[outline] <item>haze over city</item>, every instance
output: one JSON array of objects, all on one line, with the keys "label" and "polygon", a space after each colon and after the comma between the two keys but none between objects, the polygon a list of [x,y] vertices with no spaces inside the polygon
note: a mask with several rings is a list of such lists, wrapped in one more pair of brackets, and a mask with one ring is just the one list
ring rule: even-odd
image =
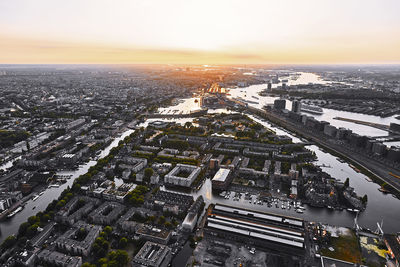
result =
[{"label": "haze over city", "polygon": [[121,0],[115,2],[106,0],[62,1],[40,0],[36,1],[22,0],[0,2],[0,63],[174,63],[197,64],[308,63],[400,63],[400,18],[398,14],[400,2],[396,0],[378,1],[380,0],[328,1],[311,0],[303,1],[245,1],[229,0],[213,1],[209,0],[201,1],[190,0],[154,1]]}]

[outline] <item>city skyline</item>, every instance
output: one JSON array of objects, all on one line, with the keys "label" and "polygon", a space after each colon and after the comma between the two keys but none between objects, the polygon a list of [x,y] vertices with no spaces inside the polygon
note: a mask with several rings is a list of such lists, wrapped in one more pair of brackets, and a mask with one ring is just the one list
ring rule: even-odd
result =
[{"label": "city skyline", "polygon": [[289,1],[277,2],[253,1],[246,3],[239,1],[219,1],[215,3],[211,1],[121,1],[111,3],[106,1],[79,1],[57,2],[44,0],[32,2],[23,0],[0,2],[0,64],[27,63],[33,64],[58,63],[109,63],[116,64],[127,63],[216,64],[319,64],[340,63],[361,64],[400,63],[400,19],[396,13],[400,6],[398,1],[369,1]]}]

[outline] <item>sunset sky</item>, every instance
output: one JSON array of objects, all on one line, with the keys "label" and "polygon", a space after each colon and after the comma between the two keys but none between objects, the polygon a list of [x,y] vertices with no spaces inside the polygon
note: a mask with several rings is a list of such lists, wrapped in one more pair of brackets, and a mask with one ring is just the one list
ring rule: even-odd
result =
[{"label": "sunset sky", "polygon": [[269,1],[241,0],[94,0],[0,0],[0,63],[186,63],[190,64],[271,63],[400,63],[400,0],[279,0]]}]

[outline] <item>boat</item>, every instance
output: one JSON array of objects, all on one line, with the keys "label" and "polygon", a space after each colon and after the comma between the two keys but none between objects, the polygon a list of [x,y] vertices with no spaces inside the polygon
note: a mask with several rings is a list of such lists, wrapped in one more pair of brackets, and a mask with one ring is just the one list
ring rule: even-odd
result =
[{"label": "boat", "polygon": [[390,192],[386,189],[382,187],[378,189],[379,191],[386,194]]},{"label": "boat", "polygon": [[323,109],[321,107],[309,105],[303,104],[301,106],[301,111],[304,112],[305,112],[318,115],[322,115],[323,113]]},{"label": "boat", "polygon": [[367,177],[365,178],[368,182],[372,182],[373,180],[371,178]]},{"label": "boat", "polygon": [[224,191],[219,194],[221,197],[225,197],[226,193],[226,191]]},{"label": "boat", "polygon": [[339,162],[344,163],[345,163],[345,160],[344,160],[340,158],[336,158]]},{"label": "boat", "polygon": [[31,209],[33,210],[37,207],[35,206]]},{"label": "boat", "polygon": [[353,165],[351,164],[348,165],[352,168],[352,169],[358,173],[360,173],[360,170]]},{"label": "boat", "polygon": [[39,195],[35,195],[32,200],[35,201],[39,198]]},{"label": "boat", "polygon": [[23,207],[18,207],[18,208],[14,210],[14,211],[7,215],[7,218],[10,218],[17,214],[18,212],[22,211]]},{"label": "boat", "polygon": [[40,196],[44,194],[44,191],[43,191],[39,193],[39,197]]},{"label": "boat", "polygon": [[303,210],[301,209],[296,209],[296,212],[299,213],[303,213]]},{"label": "boat", "polygon": [[61,186],[58,184],[50,184],[49,187],[50,188],[55,187],[53,188],[57,188]]}]

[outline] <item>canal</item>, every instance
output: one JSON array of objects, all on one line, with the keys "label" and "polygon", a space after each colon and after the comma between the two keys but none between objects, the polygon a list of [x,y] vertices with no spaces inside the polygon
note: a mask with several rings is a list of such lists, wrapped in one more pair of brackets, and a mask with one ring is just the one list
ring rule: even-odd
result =
[{"label": "canal", "polygon": [[[375,230],[377,222],[383,221],[383,230],[387,232],[398,232],[400,228],[398,224],[400,217],[400,200],[389,194],[384,194],[378,191],[379,185],[367,181],[366,176],[356,172],[345,163],[338,161],[336,157],[322,150],[317,146],[313,145],[306,147],[315,152],[318,158],[315,164],[327,166],[321,168],[333,177],[344,181],[348,176],[350,180],[350,186],[354,187],[358,195],[368,194],[368,204],[366,210],[359,215],[358,221],[361,226]],[[290,210],[272,207],[270,208],[266,205],[251,204],[244,200],[234,201],[212,193],[211,179],[206,179],[201,188],[197,191],[186,192],[196,197],[202,194],[207,204],[218,202],[252,209],[304,218],[306,220],[351,227],[354,225],[355,214],[345,210],[341,211],[317,208],[307,206],[303,214],[298,214],[292,209]],[[96,164],[94,160],[79,167],[77,171],[63,172],[59,174],[72,175],[72,178],[58,188],[49,188],[35,201],[31,200],[27,202],[25,209],[10,219],[0,223],[2,233],[0,241],[4,240],[8,235],[17,233],[20,224],[24,222],[31,216],[45,209],[50,202],[57,198],[66,187],[72,185],[74,179],[83,174],[92,166]],[[267,97],[263,98],[258,96],[258,92],[266,88],[266,85],[253,85],[246,88],[231,89],[231,97],[241,94],[250,100],[252,95],[260,98],[260,107],[267,103],[273,103],[274,98]],[[173,106],[159,110],[163,113],[180,112],[184,113],[198,108],[198,104],[193,98],[181,101],[177,106]],[[328,117],[341,116],[356,119],[366,119],[378,123],[389,123],[393,118],[382,119],[378,117],[358,114],[349,112],[344,115],[339,111],[331,110],[332,114]],[[279,134],[287,135],[292,137],[294,143],[303,141],[284,129],[277,127],[266,121],[250,115],[253,119]],[[360,125],[352,125],[352,129],[368,135],[382,135],[381,131],[377,133],[373,128]],[[105,157],[113,147],[117,146],[118,142],[133,132],[133,130],[128,130],[110,144],[107,148],[103,150],[100,156]],[[192,117],[183,119],[166,119],[172,121],[183,124],[188,121],[193,121]],[[314,75],[300,80],[307,83],[311,79],[318,81],[318,77]],[[227,109],[209,110],[210,113],[228,113]],[[146,127],[149,122],[158,119],[151,119],[140,125]]]},{"label": "canal", "polygon": [[[25,208],[20,212],[11,218],[0,222],[0,227],[1,231],[0,242],[10,235],[17,233],[20,225],[24,222],[26,222],[29,217],[41,211],[45,210],[49,203],[58,198],[62,191],[73,184],[74,179],[87,172],[90,167],[95,165],[97,161],[91,161],[79,166],[78,170],[67,171],[63,171],[56,173],[62,175],[71,175],[73,176],[58,188],[46,188],[41,196],[35,200],[32,199],[26,202]],[[131,130],[128,130],[124,132],[123,131],[122,135],[114,139],[111,144],[101,151],[100,158],[103,158],[107,156],[112,148],[117,146],[119,142],[129,135],[135,131]]]}]

